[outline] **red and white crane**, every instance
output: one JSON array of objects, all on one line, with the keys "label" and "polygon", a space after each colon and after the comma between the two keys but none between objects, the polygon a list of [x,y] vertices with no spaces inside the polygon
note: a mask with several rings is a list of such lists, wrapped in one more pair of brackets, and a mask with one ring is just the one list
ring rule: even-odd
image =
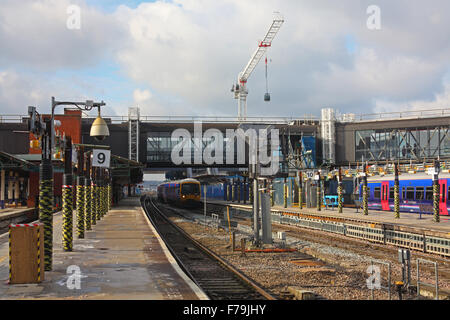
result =
[{"label": "red and white crane", "polygon": [[[246,120],[247,114],[247,98],[248,92],[246,84],[251,74],[267,50],[271,45],[273,40],[284,22],[284,18],[281,14],[276,12],[272,23],[268,31],[263,40],[259,42],[258,47],[252,56],[250,60],[242,72],[240,72],[238,76],[238,80],[237,84],[233,85],[231,91],[234,92],[234,98],[238,100],[238,117],[239,121]],[[270,100],[270,95],[269,97],[267,92],[265,98],[266,101]]]}]

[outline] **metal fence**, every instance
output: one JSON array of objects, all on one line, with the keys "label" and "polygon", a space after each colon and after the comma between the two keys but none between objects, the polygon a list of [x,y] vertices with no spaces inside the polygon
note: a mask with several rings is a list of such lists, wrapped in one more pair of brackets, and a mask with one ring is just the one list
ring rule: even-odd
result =
[{"label": "metal fence", "polygon": [[[439,301],[439,287],[438,266],[437,262],[427,260],[419,258],[417,260],[417,295],[420,295],[420,285],[425,286],[434,287],[435,289],[435,299]],[[435,273],[435,285],[423,282],[420,281],[420,262],[434,265]]]},{"label": "metal fence", "polygon": [[415,233],[392,230],[387,230],[379,227],[348,223],[337,222],[324,220],[320,218],[312,218],[304,217],[291,213],[285,213],[278,211],[272,211],[272,220],[277,223],[281,224],[292,225],[317,230],[340,234],[346,236],[383,244],[389,244],[397,246],[445,256],[450,256],[450,239],[442,238]]}]

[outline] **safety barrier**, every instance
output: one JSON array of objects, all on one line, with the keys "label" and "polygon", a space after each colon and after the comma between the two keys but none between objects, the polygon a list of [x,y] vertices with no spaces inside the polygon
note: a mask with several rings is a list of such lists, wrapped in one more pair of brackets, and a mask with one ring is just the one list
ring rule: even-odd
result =
[{"label": "safety barrier", "polygon": [[[340,222],[327,220],[327,217],[307,217],[297,213],[277,211],[272,211],[272,221],[275,223],[295,226],[339,234],[353,238],[362,239],[372,242],[383,244],[387,244],[445,256],[450,257],[450,239],[443,238],[416,233],[393,230],[378,226],[372,223],[366,224],[357,224]],[[253,215],[251,209],[238,208],[231,206],[229,211],[235,214],[239,214],[249,216]]]},{"label": "safety barrier", "polygon": [[317,219],[303,217],[297,214],[278,212],[272,212],[272,221],[276,223],[297,226],[317,230],[340,234],[346,236],[383,244],[390,244],[399,247],[403,247],[425,252],[437,254],[446,256],[450,256],[450,239],[441,238],[433,236],[427,236],[420,234],[393,230],[377,227],[373,223],[369,226],[322,220],[319,216]]},{"label": "safety barrier", "polygon": [[439,238],[430,236],[426,236],[426,242],[425,240],[426,246],[426,251],[432,253],[440,254],[448,256],[450,256],[450,240],[448,239]]}]

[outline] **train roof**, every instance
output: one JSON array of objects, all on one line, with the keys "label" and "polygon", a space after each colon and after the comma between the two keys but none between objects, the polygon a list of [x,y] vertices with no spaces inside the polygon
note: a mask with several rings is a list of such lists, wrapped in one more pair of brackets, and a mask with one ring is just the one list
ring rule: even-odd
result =
[{"label": "train roof", "polygon": [[[413,174],[407,173],[405,174],[400,174],[399,176],[399,180],[431,180],[433,179],[432,175],[429,175],[425,173],[419,173]],[[388,174],[390,175],[368,177],[368,182],[386,181],[390,181],[395,179],[395,175],[393,174]],[[439,179],[448,179],[450,178],[450,174],[448,173],[442,173],[440,174],[439,175]]]},{"label": "train roof", "polygon": [[167,181],[157,186],[160,186],[172,184],[189,183],[196,183],[200,184],[201,183],[197,180],[192,178],[186,178],[186,179],[171,181]]}]

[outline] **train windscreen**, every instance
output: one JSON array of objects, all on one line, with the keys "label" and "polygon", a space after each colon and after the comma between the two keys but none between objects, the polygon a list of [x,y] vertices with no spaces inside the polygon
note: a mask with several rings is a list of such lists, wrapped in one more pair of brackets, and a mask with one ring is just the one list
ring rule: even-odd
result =
[{"label": "train windscreen", "polygon": [[189,183],[184,183],[183,185],[182,183],[182,188],[181,190],[182,194],[188,195],[191,194],[199,195],[200,193],[200,189],[199,184]]}]

